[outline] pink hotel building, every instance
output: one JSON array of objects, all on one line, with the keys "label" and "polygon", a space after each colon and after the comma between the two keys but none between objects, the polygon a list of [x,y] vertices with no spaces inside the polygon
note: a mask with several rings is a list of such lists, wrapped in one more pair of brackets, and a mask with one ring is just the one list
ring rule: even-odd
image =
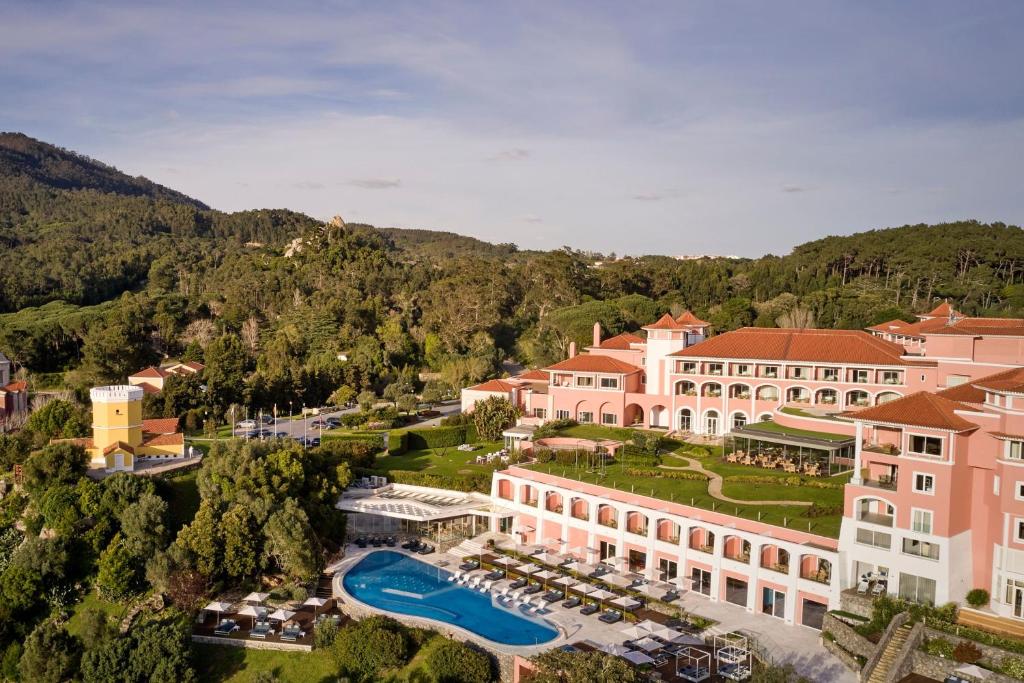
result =
[{"label": "pink hotel building", "polygon": [[[945,303],[914,323],[895,321],[862,331],[747,328],[708,338],[707,325],[688,312],[677,318],[667,315],[643,328],[646,337],[625,333],[603,341],[597,324],[591,347],[549,367],[463,389],[463,409],[490,395],[506,396],[523,410],[525,425],[561,418],[613,426],[634,426],[713,437],[742,433],[749,423],[771,420],[781,427],[832,433],[850,445],[844,461],[853,478],[845,487],[843,518],[838,539],[585,483],[515,466],[494,474],[491,497],[511,512],[494,526],[524,542],[583,549],[589,560],[619,558],[648,575],[674,579],[694,592],[780,617],[785,622],[819,628],[824,610],[838,607],[840,591],[855,587],[862,573],[885,572],[890,593],[937,604],[962,600],[969,589],[981,587],[992,593],[991,610],[1002,616],[1024,619],[1024,320],[967,318]],[[778,434],[779,444],[793,437]]]}]

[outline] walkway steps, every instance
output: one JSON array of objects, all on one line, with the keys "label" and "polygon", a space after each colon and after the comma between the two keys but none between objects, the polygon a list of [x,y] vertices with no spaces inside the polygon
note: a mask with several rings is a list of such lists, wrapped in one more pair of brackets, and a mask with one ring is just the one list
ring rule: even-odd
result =
[{"label": "walkway steps", "polygon": [[957,620],[961,625],[1003,635],[1024,639],[1024,623],[1019,620],[1007,618],[970,609],[960,609]]},{"label": "walkway steps", "polygon": [[326,599],[331,599],[333,596],[333,578],[332,574],[324,573],[319,578],[315,593],[315,597]]},{"label": "walkway steps", "polygon": [[889,678],[889,672],[898,664],[897,659],[912,629],[912,625],[903,623],[893,634],[886,646],[877,664],[868,679],[867,683],[886,683]]}]

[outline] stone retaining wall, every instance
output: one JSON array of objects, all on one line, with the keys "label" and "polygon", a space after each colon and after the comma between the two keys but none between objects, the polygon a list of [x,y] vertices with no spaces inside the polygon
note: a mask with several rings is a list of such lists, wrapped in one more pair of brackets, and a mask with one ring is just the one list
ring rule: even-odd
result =
[{"label": "stone retaining wall", "polygon": [[859,672],[861,668],[860,663],[855,656],[846,650],[837,643],[826,639],[822,639],[822,643],[824,648],[835,656],[850,670],[854,672]]},{"label": "stone retaining wall", "polygon": [[[984,658],[996,664],[998,664],[1003,658],[1008,656],[1024,659],[1024,655],[1017,654],[1006,650],[958,636],[926,627],[925,630],[925,635],[927,639],[943,638],[949,641],[955,646],[964,641],[968,641],[980,650]],[[936,657],[936,659],[947,661],[940,657]]]},{"label": "stone retaining wall", "polygon": [[249,639],[229,638],[225,638],[210,636],[197,635],[193,634],[191,638],[192,642],[207,644],[252,649],[308,652],[312,652],[312,646],[308,645],[287,643],[272,641],[265,641]]},{"label": "stone retaining wall", "polygon": [[[939,681],[944,680],[946,676],[962,665],[960,662],[931,655],[922,650],[918,650],[913,653],[913,672],[919,675],[929,677]],[[986,683],[1017,683],[1017,679],[1012,678],[1000,673],[992,672],[984,679]]]},{"label": "stone retaining wall", "polygon": [[852,627],[833,615],[826,614],[823,621],[822,631],[831,633],[837,643],[844,649],[856,655],[869,659],[874,655],[877,646],[869,640],[855,631]]}]

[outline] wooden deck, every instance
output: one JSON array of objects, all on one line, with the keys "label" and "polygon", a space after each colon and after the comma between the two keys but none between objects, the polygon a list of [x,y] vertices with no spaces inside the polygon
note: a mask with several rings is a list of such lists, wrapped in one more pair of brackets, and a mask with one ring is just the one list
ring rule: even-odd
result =
[{"label": "wooden deck", "polygon": [[998,634],[1024,640],[1024,620],[997,616],[993,614],[967,608],[962,608],[958,613],[958,623],[963,625]]}]

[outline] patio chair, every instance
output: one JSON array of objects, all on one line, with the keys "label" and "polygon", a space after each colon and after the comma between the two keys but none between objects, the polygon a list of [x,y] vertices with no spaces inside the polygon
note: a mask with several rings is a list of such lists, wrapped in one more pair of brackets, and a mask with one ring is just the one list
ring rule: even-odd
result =
[{"label": "patio chair", "polygon": [[609,624],[613,624],[621,621],[622,617],[622,613],[617,610],[606,610],[599,618],[599,620],[605,623]]},{"label": "patio chair", "polygon": [[861,579],[857,586],[857,593],[862,595],[867,593],[870,586],[869,582],[866,579],[862,578]]},{"label": "patio chair", "polygon": [[571,597],[563,602],[562,601],[561,607],[568,609],[572,609],[580,605],[582,601],[579,597]]},{"label": "patio chair", "polygon": [[880,596],[886,592],[886,582],[880,580],[875,582],[871,589],[871,595],[874,597]]},{"label": "patio chair", "polygon": [[592,615],[598,613],[601,609],[595,604],[588,604],[583,607],[580,612],[583,615]]}]

